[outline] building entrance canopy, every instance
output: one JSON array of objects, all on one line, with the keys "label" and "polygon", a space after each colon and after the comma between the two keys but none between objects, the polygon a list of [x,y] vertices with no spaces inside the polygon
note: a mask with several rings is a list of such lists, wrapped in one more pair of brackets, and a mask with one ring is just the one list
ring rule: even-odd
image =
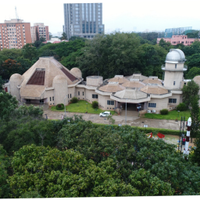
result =
[{"label": "building entrance canopy", "polygon": [[117,101],[121,103],[135,103],[135,104],[139,103],[143,103],[149,101],[150,101],[150,96],[147,94],[143,92],[142,92],[138,89],[125,89],[125,90],[117,92],[116,93],[111,95],[110,98],[113,100]]}]

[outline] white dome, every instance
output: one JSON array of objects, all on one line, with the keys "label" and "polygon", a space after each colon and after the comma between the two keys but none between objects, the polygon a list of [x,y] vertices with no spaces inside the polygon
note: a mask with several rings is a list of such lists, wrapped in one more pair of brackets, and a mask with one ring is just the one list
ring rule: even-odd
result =
[{"label": "white dome", "polygon": [[67,78],[66,77],[61,75],[58,75],[54,77],[53,81],[53,85],[56,83],[60,84],[59,83],[67,84]]},{"label": "white dome", "polygon": [[186,61],[184,53],[179,49],[171,49],[169,53],[167,54],[165,62],[170,63],[181,63]]},{"label": "white dome", "polygon": [[82,78],[82,73],[80,69],[78,68],[73,68],[69,71],[77,77],[80,78]]}]

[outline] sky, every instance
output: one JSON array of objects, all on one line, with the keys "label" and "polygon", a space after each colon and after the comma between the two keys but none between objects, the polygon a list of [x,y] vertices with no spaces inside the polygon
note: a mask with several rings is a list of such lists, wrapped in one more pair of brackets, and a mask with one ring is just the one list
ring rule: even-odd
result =
[{"label": "sky", "polygon": [[197,0],[166,0],[168,1],[160,0],[110,0],[92,1],[88,0],[68,1],[58,0],[54,1],[48,0],[25,0],[6,0],[0,4],[1,11],[0,12],[0,23],[4,23],[4,20],[16,19],[15,6],[17,9],[17,14],[19,18],[24,20],[24,22],[30,22],[32,27],[34,23],[43,23],[47,26],[49,26],[49,30],[53,35],[57,35],[58,32],[63,32],[64,18],[64,3],[103,3],[103,23],[105,26],[105,33],[108,34],[115,31],[126,32],[140,32],[163,31],[167,28],[175,28],[192,26],[192,29],[200,30],[200,21],[199,8],[200,2]]}]

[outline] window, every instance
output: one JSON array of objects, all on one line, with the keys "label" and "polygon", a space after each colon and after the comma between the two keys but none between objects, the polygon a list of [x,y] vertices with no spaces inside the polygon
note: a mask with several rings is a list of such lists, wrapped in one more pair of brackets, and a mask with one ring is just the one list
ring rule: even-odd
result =
[{"label": "window", "polygon": [[114,101],[108,100],[107,101],[107,105],[114,105]]},{"label": "window", "polygon": [[177,101],[177,99],[169,99],[169,103],[176,103]]},{"label": "window", "polygon": [[80,96],[80,91],[78,91],[78,96]]},{"label": "window", "polygon": [[94,99],[98,99],[98,95],[96,94],[92,94],[92,98]]},{"label": "window", "polygon": [[175,81],[174,80],[173,85],[175,85]]},{"label": "window", "polygon": [[51,98],[50,96],[50,100],[51,102]]},{"label": "window", "polygon": [[52,97],[52,101],[54,101],[54,97]]},{"label": "window", "polygon": [[84,96],[84,92],[82,92],[83,97]]},{"label": "window", "polygon": [[72,98],[72,95],[70,93],[70,98]]},{"label": "window", "polygon": [[151,107],[156,108],[156,103],[150,103],[149,102],[148,107]]},{"label": "window", "polygon": [[175,64],[175,70],[177,68],[177,64]]}]

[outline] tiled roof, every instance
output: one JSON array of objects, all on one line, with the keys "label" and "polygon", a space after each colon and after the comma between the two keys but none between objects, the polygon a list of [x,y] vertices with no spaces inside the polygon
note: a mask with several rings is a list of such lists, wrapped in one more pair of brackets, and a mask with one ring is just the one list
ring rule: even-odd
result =
[{"label": "tiled roof", "polygon": [[155,84],[162,85],[162,81],[158,79],[154,79],[148,78],[149,79],[145,79],[143,82],[143,83],[148,84]]},{"label": "tiled roof", "polygon": [[142,91],[149,94],[157,94],[155,95],[167,94],[168,92],[168,90],[158,85],[153,86],[155,85],[148,85],[140,89]]},{"label": "tiled roof", "polygon": [[27,85],[44,85],[45,77],[45,71],[44,70],[40,71],[42,70],[36,70],[31,77],[27,83]]},{"label": "tiled roof", "polygon": [[145,84],[139,81],[131,81],[124,83],[121,85],[127,88],[140,88],[145,86]]},{"label": "tiled roof", "polygon": [[120,85],[118,84],[120,83],[116,83],[114,84],[110,83],[106,85],[99,88],[100,91],[107,92],[114,92],[121,91],[125,89],[126,88]]},{"label": "tiled roof", "polygon": [[115,77],[108,80],[108,82],[119,82],[117,83],[122,84],[129,81],[128,80],[128,79],[122,76],[115,76]]},{"label": "tiled roof", "polygon": [[64,68],[61,68],[61,69],[64,73],[72,82],[76,80],[78,79],[74,76],[68,71]]}]

